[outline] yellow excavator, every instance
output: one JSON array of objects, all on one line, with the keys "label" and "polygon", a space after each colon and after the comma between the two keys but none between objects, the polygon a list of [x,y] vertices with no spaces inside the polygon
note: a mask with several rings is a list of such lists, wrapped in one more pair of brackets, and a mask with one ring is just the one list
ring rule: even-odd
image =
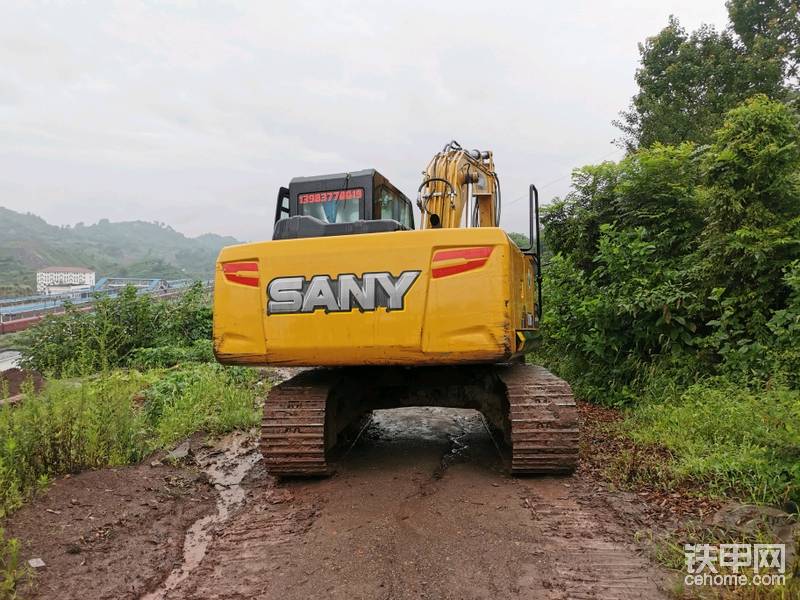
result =
[{"label": "yellow excavator", "polygon": [[519,248],[500,227],[501,191],[491,151],[466,150],[453,140],[430,160],[418,190],[420,229],[415,229],[412,202],[376,170],[295,178],[278,192],[273,240],[226,247],[220,253],[216,267],[213,319],[215,355],[224,364],[312,367],[273,387],[265,401],[261,448],[268,471],[278,476],[314,476],[330,474],[336,450],[364,426],[373,410],[410,406],[435,406],[477,409],[510,450],[510,471],[515,474],[573,472],[578,453],[578,417],[570,386],[541,367],[525,364],[524,355],[536,341],[542,308],[538,191],[530,185],[530,248]]}]

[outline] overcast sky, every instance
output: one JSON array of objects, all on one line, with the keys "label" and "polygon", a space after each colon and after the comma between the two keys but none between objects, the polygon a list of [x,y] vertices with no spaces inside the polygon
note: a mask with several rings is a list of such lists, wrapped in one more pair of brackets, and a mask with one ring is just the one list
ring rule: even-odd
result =
[{"label": "overcast sky", "polygon": [[503,227],[524,232],[527,210],[523,197],[530,182],[538,183],[546,200],[568,191],[571,168],[622,155],[610,142],[618,134],[611,123],[635,91],[633,76],[638,60],[637,43],[661,30],[671,12],[689,29],[708,22],[722,28],[727,20],[723,0],[644,0],[480,2],[459,1],[345,2],[328,1],[252,2],[46,2],[0,0],[0,206],[35,213],[56,224],[92,223],[100,219],[162,221],[191,236],[210,231],[249,240],[269,237],[277,189],[294,176],[377,168],[412,199],[429,158],[452,138],[470,148],[493,149],[505,199]]}]

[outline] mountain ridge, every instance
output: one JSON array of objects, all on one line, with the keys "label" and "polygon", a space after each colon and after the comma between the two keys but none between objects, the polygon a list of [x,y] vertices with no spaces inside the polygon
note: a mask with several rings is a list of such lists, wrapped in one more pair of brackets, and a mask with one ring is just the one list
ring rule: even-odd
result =
[{"label": "mountain ridge", "polygon": [[42,218],[32,213],[22,213],[0,206],[0,295],[4,296],[31,293],[35,291],[35,273],[37,269],[52,266],[75,266],[95,269],[98,277],[107,276],[186,278],[208,279],[213,276],[216,255],[223,246],[241,243],[237,238],[210,233],[189,237],[162,223],[137,220],[114,222],[104,219],[89,225],[60,226],[49,224]]}]

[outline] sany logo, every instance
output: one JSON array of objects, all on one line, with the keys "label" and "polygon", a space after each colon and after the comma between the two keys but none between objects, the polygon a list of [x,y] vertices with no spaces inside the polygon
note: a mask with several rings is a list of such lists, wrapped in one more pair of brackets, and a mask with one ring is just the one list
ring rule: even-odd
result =
[{"label": "sany logo", "polygon": [[334,278],[324,275],[317,275],[308,280],[302,276],[274,278],[267,286],[267,314],[313,313],[316,309],[323,309],[327,312],[348,312],[355,309],[363,311],[374,311],[379,307],[384,307],[388,310],[403,310],[405,296],[419,276],[421,271],[402,271],[398,277],[388,272],[365,273],[360,277],[353,274],[341,274]]}]

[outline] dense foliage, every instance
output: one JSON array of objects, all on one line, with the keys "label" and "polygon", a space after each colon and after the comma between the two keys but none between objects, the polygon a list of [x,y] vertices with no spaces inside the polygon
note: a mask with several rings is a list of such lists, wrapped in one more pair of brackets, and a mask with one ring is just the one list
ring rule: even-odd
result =
[{"label": "dense foliage", "polygon": [[638,438],[675,451],[674,476],[702,479],[717,489],[735,489],[752,500],[775,501],[785,496],[800,497],[800,430],[796,427],[800,397],[800,120],[788,105],[758,94],[728,112],[705,147],[686,142],[675,145],[656,144],[633,152],[620,161],[575,170],[573,190],[545,211],[545,237],[554,254],[545,268],[544,339],[537,359],[547,363],[570,381],[580,397],[600,402],[638,407],[629,426]]},{"label": "dense foliage", "polygon": [[798,89],[798,62],[800,58],[800,3],[796,0],[731,0],[727,4],[731,24],[721,32],[708,25],[690,33],[683,29],[675,17],[671,17],[667,26],[663,30],[640,45],[641,64],[635,77],[639,90],[617,124],[623,133],[623,143],[630,151],[657,143],[678,144],[687,141],[703,144],[710,143],[726,112],[753,95],[762,93],[773,99],[785,100],[796,96]]},{"label": "dense foliage", "polygon": [[796,356],[800,261],[800,133],[797,117],[787,106],[758,95],[728,113],[709,146],[699,148],[687,142],[676,146],[655,145],[631,154],[621,161],[576,170],[573,191],[546,211],[545,234],[549,247],[556,253],[547,268],[546,353],[563,359],[562,367],[586,397],[624,402],[643,375],[656,366],[673,365],[689,378],[702,374],[728,373],[744,380],[797,382],[792,362]]},{"label": "dense foliage", "polygon": [[80,311],[76,306],[67,306],[66,314],[48,317],[27,334],[22,349],[24,366],[43,372],[60,376],[78,375],[125,366],[144,368],[170,366],[179,362],[211,360],[211,310],[206,294],[199,282],[175,301],[158,301],[146,295],[138,295],[134,288],[128,287],[116,297],[99,299],[91,312]]}]

